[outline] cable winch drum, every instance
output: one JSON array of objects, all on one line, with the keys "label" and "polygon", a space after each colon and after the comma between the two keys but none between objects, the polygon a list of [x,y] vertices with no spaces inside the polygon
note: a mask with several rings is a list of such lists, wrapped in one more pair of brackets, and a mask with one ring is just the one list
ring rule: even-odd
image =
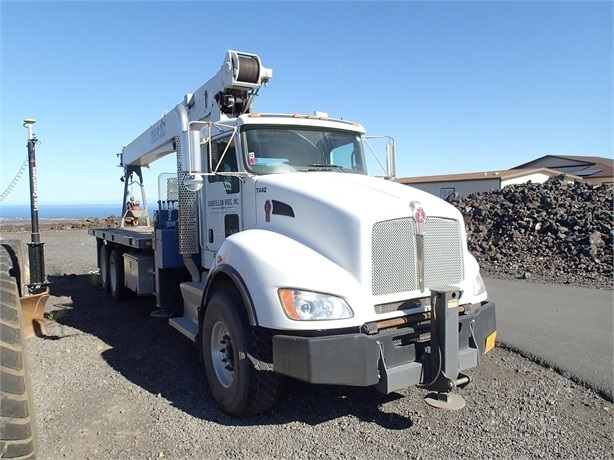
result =
[{"label": "cable winch drum", "polygon": [[260,72],[260,68],[258,60],[256,57],[246,57],[238,56],[238,61],[239,61],[237,81],[246,83],[255,84],[259,83]]}]

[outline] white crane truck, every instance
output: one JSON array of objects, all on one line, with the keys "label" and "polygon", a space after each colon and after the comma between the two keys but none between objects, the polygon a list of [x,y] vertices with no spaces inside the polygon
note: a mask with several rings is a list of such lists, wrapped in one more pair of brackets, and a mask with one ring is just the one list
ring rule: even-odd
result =
[{"label": "white crane truck", "polygon": [[[155,296],[158,315],[168,317],[169,324],[200,346],[208,384],[215,402],[226,412],[236,416],[253,414],[271,409],[287,377],[318,384],[373,386],[386,394],[415,384],[434,390],[442,405],[452,404],[451,389],[465,385],[471,379],[460,371],[473,367],[496,344],[495,305],[488,298],[475,258],[468,252],[464,222],[459,211],[441,199],[386,178],[367,176],[365,153],[370,148],[363,127],[357,123],[331,119],[324,114],[306,115],[263,114],[252,111],[252,100],[273,75],[255,54],[228,51],[219,72],[122,150],[121,165],[124,169],[123,213],[118,228],[89,230],[96,239],[102,285],[117,301],[128,293]],[[158,210],[148,215],[141,168],[174,151],[177,157],[177,172],[159,175]],[[394,148],[390,137],[387,148],[389,177],[394,175]],[[142,203],[133,203],[131,186],[140,185]]]}]

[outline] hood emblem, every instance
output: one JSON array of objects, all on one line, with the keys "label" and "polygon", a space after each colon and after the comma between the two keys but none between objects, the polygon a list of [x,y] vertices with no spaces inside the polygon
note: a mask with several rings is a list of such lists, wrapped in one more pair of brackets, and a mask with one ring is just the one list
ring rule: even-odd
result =
[{"label": "hood emblem", "polygon": [[417,225],[417,229],[416,233],[419,235],[424,235],[426,231],[426,214],[420,202],[411,202],[410,206],[412,210],[414,219],[415,219]]}]

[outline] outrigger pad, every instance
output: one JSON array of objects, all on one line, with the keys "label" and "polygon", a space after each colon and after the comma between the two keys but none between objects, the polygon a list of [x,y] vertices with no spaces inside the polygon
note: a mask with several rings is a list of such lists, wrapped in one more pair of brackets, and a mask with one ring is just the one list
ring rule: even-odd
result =
[{"label": "outrigger pad", "polygon": [[459,410],[465,407],[465,401],[463,397],[457,394],[441,392],[437,392],[428,394],[425,398],[425,402],[431,406],[442,409],[451,410]]}]

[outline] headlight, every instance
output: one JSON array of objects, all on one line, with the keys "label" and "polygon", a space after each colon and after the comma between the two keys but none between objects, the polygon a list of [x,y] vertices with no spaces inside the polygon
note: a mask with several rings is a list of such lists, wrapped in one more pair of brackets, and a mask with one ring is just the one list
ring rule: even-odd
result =
[{"label": "headlight", "polygon": [[485,292],[486,288],[483,280],[480,274],[478,273],[475,278],[474,280],[473,287],[473,292],[474,296],[477,296]]},{"label": "headlight", "polygon": [[307,291],[291,289],[279,289],[278,293],[284,312],[290,319],[297,320],[327,320],[344,319],[353,317],[353,311],[343,299],[330,295]]}]

